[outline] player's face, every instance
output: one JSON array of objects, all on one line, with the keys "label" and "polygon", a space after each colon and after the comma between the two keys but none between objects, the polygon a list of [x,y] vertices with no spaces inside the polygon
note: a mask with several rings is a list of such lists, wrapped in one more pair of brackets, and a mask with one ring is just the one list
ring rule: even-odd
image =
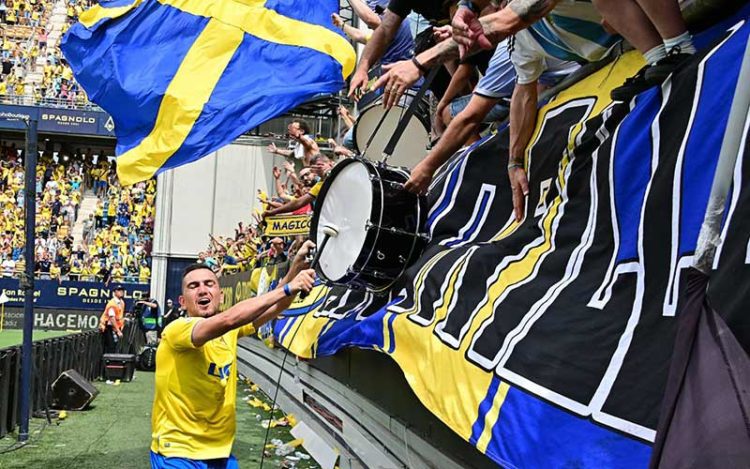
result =
[{"label": "player's face", "polygon": [[208,269],[198,269],[187,274],[183,280],[182,285],[182,294],[179,299],[181,307],[187,311],[189,316],[196,317],[210,317],[217,313],[222,302],[223,296],[219,284],[218,279],[214,273]]}]

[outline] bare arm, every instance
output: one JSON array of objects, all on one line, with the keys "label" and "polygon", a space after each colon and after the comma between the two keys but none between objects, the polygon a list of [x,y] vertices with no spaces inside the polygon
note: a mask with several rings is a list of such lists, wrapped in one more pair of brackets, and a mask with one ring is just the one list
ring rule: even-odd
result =
[{"label": "bare arm", "polygon": [[283,150],[278,148],[275,144],[276,143],[271,143],[268,147],[268,151],[273,154],[275,154],[286,157],[292,157],[294,153],[292,150]]},{"label": "bare arm", "polygon": [[407,190],[417,193],[425,193],[432,179],[434,172],[452,156],[477,129],[484,118],[497,102],[497,100],[474,95],[466,108],[453,119],[438,143],[429,153],[412,171],[410,177],[405,186]]},{"label": "bare arm", "polygon": [[272,216],[292,212],[309,204],[315,199],[311,194],[306,194],[285,204],[280,207],[270,210],[265,213],[265,216]]},{"label": "bare arm", "polygon": [[364,50],[358,66],[358,70],[364,70],[365,74],[382,56],[387,48],[393,40],[402,21],[401,17],[387,9],[386,10],[381,21],[380,26],[375,29],[373,35]]},{"label": "bare arm", "polygon": [[362,44],[367,44],[370,35],[365,31],[355,28],[345,23],[342,28],[342,29],[346,35],[356,42]]},{"label": "bare arm", "polygon": [[226,249],[227,246],[226,246],[219,241],[211,234],[209,234],[210,237],[212,242],[217,246]]},{"label": "bare arm", "polygon": [[306,135],[305,136],[306,138],[301,137],[297,140],[302,144],[304,148],[306,153],[310,152],[317,153],[319,152],[319,148],[317,144],[314,139]]},{"label": "bare arm", "polygon": [[528,193],[528,185],[525,167],[525,152],[536,124],[537,112],[537,81],[527,84],[519,84],[515,87],[511,101],[510,114],[510,135],[509,166],[508,170],[513,194],[513,202],[516,221],[520,222],[523,218],[525,207],[525,197]]},{"label": "bare arm", "polygon": [[[526,28],[543,17],[555,7],[559,0],[513,0],[507,7],[478,19],[481,24],[485,34],[492,44],[497,44],[509,36]],[[452,39],[438,44],[417,56],[418,61],[428,68],[459,56],[458,43]]]},{"label": "bare arm", "polygon": [[294,165],[291,163],[287,162],[284,164],[284,168],[288,177],[288,179],[291,179],[294,183],[299,185],[300,183],[299,179],[295,171]]},{"label": "bare arm", "polygon": [[221,336],[227,332],[247,324],[258,318],[270,307],[286,297],[283,289],[277,288],[277,289],[257,297],[247,299],[238,303],[226,311],[200,321],[194,327],[192,333],[192,342],[195,347],[201,347],[207,342],[213,339]]},{"label": "bare arm", "polygon": [[474,68],[471,64],[463,63],[458,68],[452,76],[451,80],[442,98],[438,104],[437,108],[439,111],[446,107],[456,97],[462,94],[466,87],[474,71]]},{"label": "bare arm", "polygon": [[519,84],[515,87],[511,101],[510,114],[510,163],[524,163],[525,157],[525,151],[534,129],[536,123],[537,111],[537,81],[523,85]]},{"label": "bare arm", "polygon": [[347,113],[342,115],[342,119],[343,119],[345,124],[347,127],[347,129],[351,129],[354,126],[355,122],[352,118],[350,114]]},{"label": "bare arm", "polygon": [[375,29],[380,26],[381,22],[380,17],[372,10],[361,0],[349,0],[349,4],[356,15],[371,29]]},{"label": "bare arm", "polygon": [[294,184],[301,185],[301,183],[295,172],[292,172],[288,173],[289,180],[291,180]]},{"label": "bare arm", "polygon": [[275,186],[278,196],[283,198],[286,196],[286,192],[280,180],[280,177],[275,177]]}]

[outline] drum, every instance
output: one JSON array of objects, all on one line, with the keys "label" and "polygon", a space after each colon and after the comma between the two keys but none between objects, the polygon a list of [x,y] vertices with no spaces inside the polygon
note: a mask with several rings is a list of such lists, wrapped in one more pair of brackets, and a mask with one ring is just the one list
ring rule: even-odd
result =
[{"label": "drum", "polygon": [[[408,179],[409,173],[403,169],[369,161],[361,158],[350,158],[336,165],[322,187],[316,203],[311,225],[311,235],[320,249],[317,272],[327,283],[378,292],[387,291],[398,279],[419,257],[427,244],[428,236],[422,232],[427,214],[426,199],[404,190],[403,185]],[[335,232],[322,247],[325,232]]]},{"label": "drum", "polygon": [[[393,153],[387,162],[389,165],[405,167],[411,169],[425,157],[430,140],[430,122],[429,105],[425,100],[421,100],[407,126]],[[413,93],[410,91],[401,98],[400,103],[392,108],[389,112],[367,150],[365,155],[369,160],[380,161],[383,151],[394,132],[401,118],[414,98]],[[382,97],[362,109],[353,129],[355,145],[358,152],[362,153],[386,111],[382,104]]]}]

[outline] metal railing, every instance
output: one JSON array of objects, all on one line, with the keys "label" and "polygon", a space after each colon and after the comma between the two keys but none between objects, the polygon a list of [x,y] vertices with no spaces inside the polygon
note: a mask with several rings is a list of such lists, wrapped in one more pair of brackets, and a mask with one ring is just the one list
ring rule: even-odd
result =
[{"label": "metal railing", "polygon": [[31,106],[41,107],[60,108],[79,110],[104,112],[100,107],[87,101],[85,104],[76,103],[68,99],[62,98],[47,98],[49,97],[36,98],[25,94],[20,96],[16,95],[6,95],[0,96],[0,104]]},{"label": "metal railing", "polygon": [[[48,272],[36,271],[34,274],[35,278],[40,280],[79,281],[103,282],[103,279],[97,275],[70,273],[61,275],[59,277],[55,276]],[[109,282],[142,285],[148,285],[150,282],[150,277],[147,279],[142,279],[136,275],[137,276],[111,277]],[[0,278],[12,279],[13,278],[19,278],[19,275],[24,272],[16,267],[13,274],[11,274],[4,272],[0,272]]]},{"label": "metal railing", "polygon": [[[49,408],[51,401],[51,385],[64,370],[74,369],[88,380],[94,380],[102,376],[102,365],[103,345],[101,335],[98,331],[91,331],[37,341],[33,343],[32,355],[33,377],[31,387],[31,413]],[[0,439],[12,431],[19,425],[20,382],[20,373],[22,362],[21,345],[0,349]],[[144,343],[143,333],[135,322],[126,322],[123,340],[118,343],[117,353],[136,353]]]}]

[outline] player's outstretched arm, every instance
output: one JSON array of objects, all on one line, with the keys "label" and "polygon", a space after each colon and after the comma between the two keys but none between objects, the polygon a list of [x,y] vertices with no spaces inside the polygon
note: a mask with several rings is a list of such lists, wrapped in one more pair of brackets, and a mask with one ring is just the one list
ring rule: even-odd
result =
[{"label": "player's outstretched arm", "polygon": [[224,312],[202,320],[195,325],[192,331],[192,342],[195,347],[200,347],[210,340],[221,336],[227,332],[245,325],[259,318],[267,309],[290,296],[294,296],[301,291],[310,291],[314,283],[314,270],[303,270],[288,285],[289,296],[282,287],[256,297],[243,300]]}]

